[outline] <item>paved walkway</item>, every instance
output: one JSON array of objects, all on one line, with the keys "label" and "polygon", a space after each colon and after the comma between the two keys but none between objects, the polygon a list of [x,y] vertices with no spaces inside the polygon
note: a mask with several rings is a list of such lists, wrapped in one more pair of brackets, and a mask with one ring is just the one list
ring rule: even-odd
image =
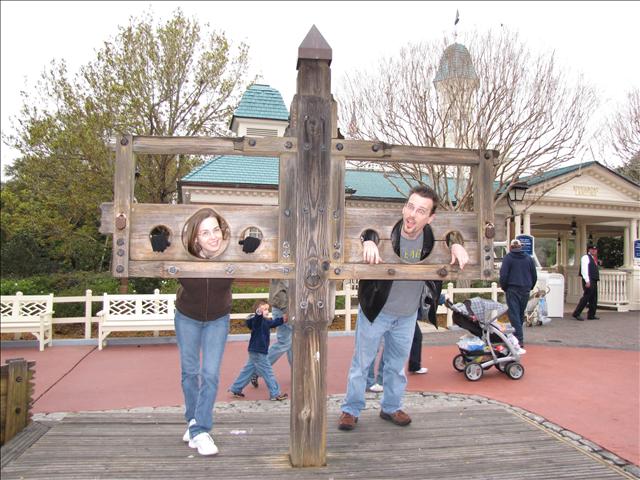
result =
[{"label": "paved walkway", "polygon": [[[422,402],[430,402],[434,395],[456,402],[457,394],[473,395],[479,401],[490,399],[528,411],[540,424],[575,437],[620,465],[640,463],[640,319],[637,312],[622,313],[601,311],[600,320],[583,322],[556,318],[549,325],[525,329],[527,353],[522,360],[527,372],[521,380],[513,381],[494,369],[488,370],[479,382],[470,382],[452,368],[451,361],[458,351],[454,343],[464,331],[448,331],[425,334],[423,352],[423,365],[429,367],[428,375],[410,375],[408,391],[425,393]],[[40,420],[64,416],[58,412],[72,412],[171,407],[179,410],[183,401],[179,383],[178,351],[175,345],[112,345],[99,352],[95,346],[55,346],[39,353],[35,348],[2,348],[1,360],[20,357],[36,361],[36,384],[33,411]],[[353,337],[349,335],[330,336],[328,351],[328,393],[338,399],[344,393],[347,372],[353,349]],[[246,341],[230,341],[225,352],[218,401],[221,405],[239,405],[226,391],[246,360]],[[252,401],[268,398],[267,390],[262,383],[258,389],[246,387],[247,402],[240,402],[241,408],[251,409]],[[290,392],[290,376],[286,362],[281,359],[274,368],[284,391]],[[338,415],[330,412],[328,429],[334,430]],[[368,403],[377,408],[377,395],[370,395]]]}]

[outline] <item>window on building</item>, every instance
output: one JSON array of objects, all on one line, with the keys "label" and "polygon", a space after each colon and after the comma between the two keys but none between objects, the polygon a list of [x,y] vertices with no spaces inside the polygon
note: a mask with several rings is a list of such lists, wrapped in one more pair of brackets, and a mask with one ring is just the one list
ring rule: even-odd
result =
[{"label": "window on building", "polygon": [[278,133],[277,129],[273,129],[257,128],[247,127],[247,136],[264,137],[277,137]]}]

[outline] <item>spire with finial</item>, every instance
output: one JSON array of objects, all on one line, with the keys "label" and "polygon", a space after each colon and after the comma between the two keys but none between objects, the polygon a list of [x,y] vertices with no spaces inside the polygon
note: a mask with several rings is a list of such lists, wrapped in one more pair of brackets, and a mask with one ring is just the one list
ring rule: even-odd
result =
[{"label": "spire with finial", "polygon": [[456,15],[454,23],[454,43],[457,39],[457,25],[459,22],[459,10],[456,10]]},{"label": "spire with finial", "polygon": [[331,64],[332,56],[332,49],[314,24],[300,45],[298,51],[297,69],[299,67],[301,59],[328,60],[329,65]]}]

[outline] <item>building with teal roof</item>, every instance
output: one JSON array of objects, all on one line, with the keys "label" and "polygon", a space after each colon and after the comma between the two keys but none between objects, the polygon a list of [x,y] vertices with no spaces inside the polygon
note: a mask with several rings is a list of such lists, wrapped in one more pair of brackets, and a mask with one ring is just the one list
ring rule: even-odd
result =
[{"label": "building with teal roof", "polygon": [[[582,292],[577,273],[580,256],[590,241],[596,243],[601,237],[617,237],[623,240],[624,265],[612,270],[602,270],[603,289],[607,289],[598,304],[623,309],[640,309],[640,261],[634,262],[633,242],[640,237],[640,185],[596,161],[562,167],[535,176],[519,178],[529,187],[524,202],[514,205],[514,216],[505,200],[495,206],[496,217],[507,218],[507,231],[534,236],[536,248],[555,252],[549,257],[554,264],[541,262],[544,269],[565,275],[566,302],[576,302]],[[274,157],[224,155],[210,158],[179,181],[178,190],[181,202],[213,205],[220,204],[278,205],[279,159]],[[231,120],[231,128],[237,136],[283,136],[288,125],[288,112],[279,92],[270,86],[255,84],[247,90]],[[373,169],[357,170],[347,168],[345,175],[346,206],[373,208],[396,206],[404,202],[409,185],[395,174]],[[472,74],[463,64],[450,59],[443,72],[455,76],[456,68],[460,75]],[[455,182],[449,180],[450,201],[455,202]],[[452,54],[463,54],[458,47]]]}]

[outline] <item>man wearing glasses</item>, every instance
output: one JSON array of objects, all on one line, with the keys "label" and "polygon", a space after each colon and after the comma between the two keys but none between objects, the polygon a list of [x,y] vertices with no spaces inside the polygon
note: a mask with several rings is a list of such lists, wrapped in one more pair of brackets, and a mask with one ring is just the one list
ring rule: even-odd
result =
[{"label": "man wearing glasses", "polygon": [[[356,331],[355,349],[348,377],[347,389],[338,426],[342,430],[352,430],[356,425],[360,411],[364,408],[367,371],[377,352],[380,342],[384,337],[384,350],[383,395],[381,402],[380,418],[404,427],[412,422],[410,416],[401,409],[407,381],[403,366],[408,358],[412,342],[418,310],[425,296],[429,297],[430,313],[434,319],[442,282],[429,282],[432,287],[435,283],[437,288],[425,288],[426,282],[418,280],[360,280],[358,290],[359,306]],[[391,241],[395,253],[408,263],[418,263],[431,253],[435,240],[430,224],[434,219],[439,197],[431,187],[419,186],[411,190],[407,201],[402,210],[402,220],[395,225],[391,234]],[[378,249],[379,238],[374,230],[366,230],[361,237],[364,261],[370,264],[378,264],[383,262]],[[461,269],[468,263],[468,254],[461,244],[455,243],[450,246],[452,257],[452,264],[458,261]]]}]

